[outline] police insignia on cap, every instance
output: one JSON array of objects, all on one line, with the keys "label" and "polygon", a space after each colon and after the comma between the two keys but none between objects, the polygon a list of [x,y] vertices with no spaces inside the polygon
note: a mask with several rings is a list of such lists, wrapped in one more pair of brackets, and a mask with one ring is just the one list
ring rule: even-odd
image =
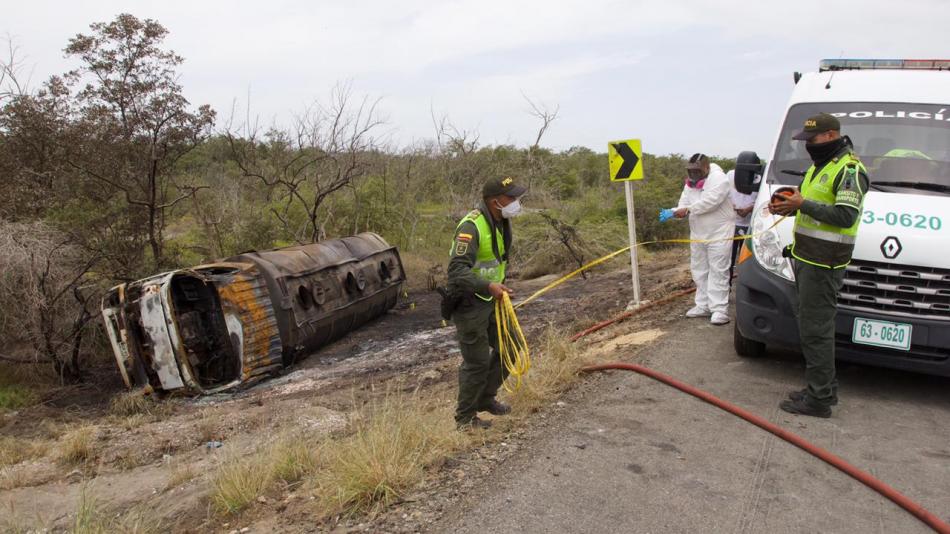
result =
[{"label": "police insignia on cap", "polygon": [[807,128],[812,128],[817,126],[817,122],[814,120],[810,119],[806,121],[804,125]]},{"label": "police insignia on cap", "polygon": [[502,180],[501,183],[503,187],[507,187],[513,183],[513,179],[511,177],[507,177]]}]

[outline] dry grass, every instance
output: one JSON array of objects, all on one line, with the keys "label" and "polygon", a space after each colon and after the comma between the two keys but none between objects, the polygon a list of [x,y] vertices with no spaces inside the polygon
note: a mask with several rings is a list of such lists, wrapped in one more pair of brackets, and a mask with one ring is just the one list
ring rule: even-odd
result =
[{"label": "dry grass", "polygon": [[352,434],[341,439],[325,442],[322,452],[322,464],[312,478],[319,511],[325,515],[336,514],[350,515],[388,505],[422,480],[425,468],[466,446],[469,436],[456,430],[449,402],[438,406],[433,401],[425,402],[417,396],[387,395],[384,399],[359,411],[352,424]]},{"label": "dry grass", "polygon": [[524,416],[537,411],[550,402],[577,380],[579,368],[592,363],[592,357],[583,353],[563,335],[564,329],[549,327],[542,334],[539,344],[540,349],[534,349],[532,356],[532,367],[525,377],[521,388],[508,395],[515,417]]},{"label": "dry grass", "polygon": [[131,470],[151,462],[152,460],[147,451],[137,450],[125,450],[115,458],[115,466],[122,470]]},{"label": "dry grass", "polygon": [[107,521],[105,532],[129,534],[156,534],[163,533],[168,531],[162,519],[156,518],[154,512],[144,507],[136,507]]},{"label": "dry grass", "polygon": [[122,513],[110,513],[104,509],[101,503],[91,492],[89,487],[85,485],[80,489],[79,502],[77,506],[75,519],[71,530],[71,534],[103,534],[120,532],[124,534],[156,534],[165,530],[161,520],[154,517],[152,512],[143,507],[133,508]]},{"label": "dry grass", "polygon": [[43,456],[48,452],[49,444],[42,441],[27,440],[13,437],[0,436],[0,468],[17,464],[23,461],[38,458]]},{"label": "dry grass", "polygon": [[212,480],[211,502],[217,511],[226,514],[235,513],[247,507],[257,499],[280,483],[287,484],[294,484],[315,471],[319,465],[319,440],[314,448],[312,440],[303,435],[287,435],[279,437],[275,442],[245,457],[232,456],[225,459],[218,468]]},{"label": "dry grass", "polygon": [[47,419],[42,419],[36,426],[44,437],[49,440],[58,440],[68,430],[67,426],[59,422]]},{"label": "dry grass", "polygon": [[244,510],[259,497],[277,489],[280,484],[289,485],[304,483],[313,490],[317,511],[322,515],[341,514],[350,515],[388,505],[422,481],[426,468],[467,445],[470,437],[455,430],[450,403],[424,400],[415,395],[391,394],[356,411],[346,436],[312,438],[301,434],[283,436],[271,444],[247,456],[225,458],[212,479],[211,503],[218,512],[228,514]]},{"label": "dry grass", "polygon": [[7,534],[30,534],[52,532],[53,530],[52,526],[46,523],[37,515],[30,519],[21,514],[13,507],[12,503],[8,503],[4,510],[0,511],[0,532]]},{"label": "dry grass", "polygon": [[216,413],[205,413],[197,422],[195,428],[195,434],[196,438],[199,443],[205,443],[211,441],[220,440],[222,436],[219,430],[219,415]]},{"label": "dry grass", "polygon": [[117,424],[129,432],[142,426],[148,422],[149,416],[145,414],[138,413],[124,417],[121,417]]},{"label": "dry grass", "polygon": [[58,460],[67,465],[75,465],[83,463],[94,456],[95,448],[96,432],[94,427],[90,426],[83,426],[69,432],[59,441]]},{"label": "dry grass", "polygon": [[142,391],[132,391],[120,393],[112,398],[110,404],[110,413],[122,417],[126,417],[138,415],[150,415],[156,404],[151,397],[144,395]]},{"label": "dry grass", "polygon": [[244,509],[267,490],[273,481],[273,475],[267,454],[259,452],[243,458],[234,456],[226,458],[218,468],[212,482],[211,503],[219,513],[229,514],[238,512]]},{"label": "dry grass", "polygon": [[[0,490],[4,491],[13,489],[27,485],[28,479],[24,471],[19,469],[7,469],[0,472]],[[5,530],[0,529],[0,532],[5,532]]]},{"label": "dry grass", "polygon": [[79,502],[75,514],[75,518],[72,530],[72,534],[97,534],[106,532],[102,523],[101,518],[102,513],[99,508],[99,502],[96,498],[89,490],[88,486],[84,484],[80,489]]},{"label": "dry grass", "polygon": [[270,450],[271,470],[274,478],[287,484],[295,484],[307,475],[314,472],[319,467],[320,441],[315,445],[312,441],[302,437],[287,437],[278,441]]},{"label": "dry grass", "polygon": [[166,490],[172,489],[180,486],[192,480],[198,476],[198,472],[193,465],[182,463],[177,463],[171,467],[171,471],[165,485]]},{"label": "dry grass", "polygon": [[151,422],[167,419],[173,412],[173,406],[166,402],[160,402],[141,390],[119,393],[111,399],[109,410],[110,416],[108,420],[117,426],[129,431],[135,430]]}]

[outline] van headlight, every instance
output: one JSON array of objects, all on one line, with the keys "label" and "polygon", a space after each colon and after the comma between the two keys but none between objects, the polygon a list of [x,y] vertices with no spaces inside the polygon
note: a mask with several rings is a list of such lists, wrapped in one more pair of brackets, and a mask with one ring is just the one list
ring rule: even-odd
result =
[{"label": "van headlight", "polygon": [[778,219],[768,211],[766,206],[754,213],[750,230],[753,236],[750,240],[755,258],[766,270],[790,281],[794,281],[794,273],[789,259],[782,256],[783,248],[778,231],[773,226]]}]

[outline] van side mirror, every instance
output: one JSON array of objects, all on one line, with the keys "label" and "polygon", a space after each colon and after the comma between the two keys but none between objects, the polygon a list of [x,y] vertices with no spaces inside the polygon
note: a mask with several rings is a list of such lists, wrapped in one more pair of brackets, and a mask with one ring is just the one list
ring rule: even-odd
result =
[{"label": "van side mirror", "polygon": [[734,173],[734,186],[737,191],[744,194],[751,194],[757,190],[761,181],[764,166],[756,153],[752,151],[742,151],[736,159],[736,165]]}]

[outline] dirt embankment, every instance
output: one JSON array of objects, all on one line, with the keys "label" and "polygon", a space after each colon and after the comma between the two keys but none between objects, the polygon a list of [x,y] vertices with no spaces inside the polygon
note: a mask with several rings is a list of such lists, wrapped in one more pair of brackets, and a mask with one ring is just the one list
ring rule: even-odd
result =
[{"label": "dirt embankment", "polygon": [[[0,513],[9,523],[0,528],[39,527],[63,528],[73,524],[83,495],[94,495],[99,506],[113,513],[145,509],[150,521],[160,520],[165,531],[231,531],[253,523],[255,532],[275,528],[294,531],[322,530],[336,525],[341,528],[411,531],[422,527],[498,465],[507,452],[523,446],[531,432],[516,431],[499,446],[476,447],[428,473],[424,489],[373,518],[357,518],[316,525],[304,506],[295,505],[293,490],[282,500],[266,500],[241,516],[223,516],[211,510],[208,499],[211,474],[224,458],[247,454],[262,442],[291,429],[307,428],[315,436],[344,429],[352,407],[382,395],[388,388],[421,389],[434,395],[452,395],[459,358],[453,330],[438,318],[438,296],[432,293],[409,294],[391,313],[336,342],[278,376],[241,391],[199,398],[171,398],[128,410],[109,404],[117,390],[118,379],[107,379],[102,387],[69,389],[47,403],[1,417],[0,437],[13,445],[35,444],[37,448],[16,461],[0,463]],[[551,325],[566,335],[623,311],[630,298],[630,269],[622,269],[618,259],[615,271],[601,271],[566,283],[518,311],[530,342]],[[641,272],[643,298],[653,300],[690,284],[682,248],[648,255]],[[521,299],[554,280],[555,276],[512,283]],[[645,324],[662,323],[665,310],[653,310],[638,320]],[[538,428],[557,416],[557,406],[538,413]],[[638,338],[614,343],[635,346],[650,340]]]}]

